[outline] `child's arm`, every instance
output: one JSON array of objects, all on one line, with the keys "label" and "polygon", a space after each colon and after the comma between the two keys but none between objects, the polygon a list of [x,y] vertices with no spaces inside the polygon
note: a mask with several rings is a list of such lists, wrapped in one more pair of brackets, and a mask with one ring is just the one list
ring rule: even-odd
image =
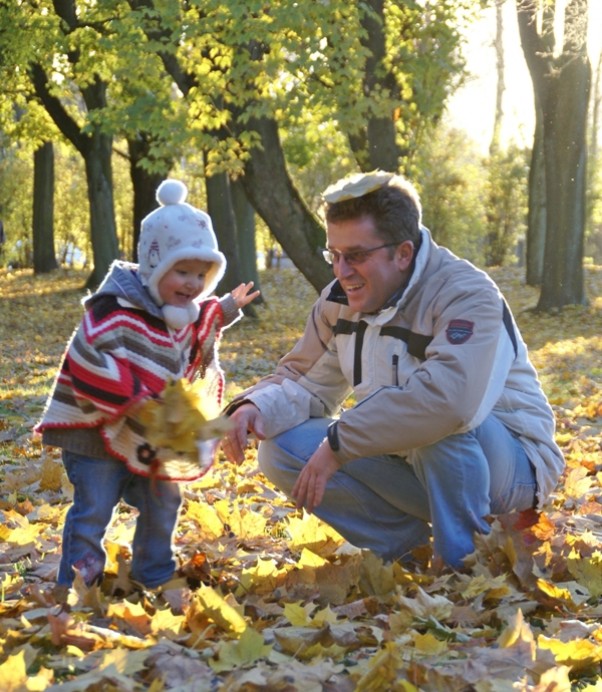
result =
[{"label": "child's arm", "polygon": [[222,308],[224,318],[223,327],[228,327],[238,321],[242,316],[241,309],[252,301],[260,294],[259,290],[250,292],[253,287],[253,281],[247,283],[243,283],[238,286],[229,293],[220,298],[219,302]]}]

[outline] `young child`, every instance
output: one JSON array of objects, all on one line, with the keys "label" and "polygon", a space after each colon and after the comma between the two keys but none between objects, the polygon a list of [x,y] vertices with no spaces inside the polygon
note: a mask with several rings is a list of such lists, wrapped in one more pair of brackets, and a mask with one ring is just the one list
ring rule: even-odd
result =
[{"label": "young child", "polygon": [[225,380],[218,362],[218,344],[222,329],[241,318],[240,309],[251,302],[260,292],[251,292],[253,283],[242,284],[221,300],[210,296],[225,271],[226,259],[218,249],[210,216],[186,203],[187,187],[178,180],[165,180],[156,191],[160,207],[143,219],[138,249],[139,265],[116,261],[96,293],[84,301],[85,315],[68,345],[42,419],[35,429],[46,444],[62,448],[63,461],[74,490],[73,504],[67,512],[57,584],[71,586],[76,568],[88,585],[101,581],[106,559],[102,541],[120,498],[139,510],[133,541],[130,578],[150,590],[170,582],[176,569],[172,541],[181,503],[178,481],[191,481],[205,473],[206,465],[177,463],[172,450],[151,446],[135,413],[148,399],[159,397],[169,382],[203,377],[208,395],[220,406]]}]

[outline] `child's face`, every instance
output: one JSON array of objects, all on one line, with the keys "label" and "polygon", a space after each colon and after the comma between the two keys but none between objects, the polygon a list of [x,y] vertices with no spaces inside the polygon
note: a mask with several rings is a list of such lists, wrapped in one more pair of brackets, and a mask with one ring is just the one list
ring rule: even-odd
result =
[{"label": "child's face", "polygon": [[211,266],[210,262],[195,259],[178,261],[165,273],[158,283],[158,293],[164,303],[172,306],[184,307],[201,293],[205,284],[205,277]]}]

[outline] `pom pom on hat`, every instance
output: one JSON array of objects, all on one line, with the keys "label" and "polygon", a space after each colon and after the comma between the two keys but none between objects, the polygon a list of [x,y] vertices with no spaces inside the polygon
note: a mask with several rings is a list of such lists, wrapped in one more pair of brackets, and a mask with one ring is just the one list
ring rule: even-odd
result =
[{"label": "pom pom on hat", "polygon": [[186,185],[181,181],[173,179],[167,179],[160,184],[156,192],[156,198],[160,205],[164,206],[167,205],[183,203],[186,199],[188,191]]},{"label": "pom pom on hat", "polygon": [[165,274],[177,262],[181,260],[198,259],[212,263],[206,275],[204,290],[200,298],[213,292],[225,272],[226,264],[225,256],[219,251],[211,220],[207,214],[185,202],[188,190],[183,181],[168,179],[160,183],[155,196],[161,206],[143,218],[138,248],[139,272],[142,282],[148,289],[157,304],[163,305],[158,290],[158,283]]}]

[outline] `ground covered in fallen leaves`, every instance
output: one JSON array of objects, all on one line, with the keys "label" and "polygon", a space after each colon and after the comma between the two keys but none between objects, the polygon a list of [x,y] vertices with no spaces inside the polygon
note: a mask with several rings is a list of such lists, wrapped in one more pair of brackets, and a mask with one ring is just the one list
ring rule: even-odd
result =
[{"label": "ground covered in fallen leaves", "polygon": [[[103,586],[87,589],[77,582],[62,605],[53,585],[70,491],[57,451],[43,448],[30,430],[39,417],[66,341],[81,316],[83,274],[62,271],[37,279],[28,271],[0,272],[0,691],[43,690],[319,691],[384,690],[469,690],[500,692],[513,689],[545,691],[602,690],[602,267],[586,269],[591,305],[551,315],[534,314],[537,292],[523,285],[519,268],[491,272],[509,299],[558,418],[557,439],[567,458],[567,470],[553,499],[541,514],[499,517],[488,537],[481,537],[464,573],[432,570],[427,549],[415,570],[384,564],[370,554],[354,549],[314,517],[298,513],[256,470],[254,449],[238,468],[221,459],[202,481],[186,487],[185,503],[176,539],[182,574],[192,589],[189,600],[179,587],[162,594],[129,592],[128,557],[135,516],[127,506],[120,507],[107,540],[108,566]],[[298,337],[314,294],[294,270],[284,269],[263,274],[264,306],[258,308],[259,319],[249,319],[225,333],[221,351],[230,396],[268,372]]]}]

